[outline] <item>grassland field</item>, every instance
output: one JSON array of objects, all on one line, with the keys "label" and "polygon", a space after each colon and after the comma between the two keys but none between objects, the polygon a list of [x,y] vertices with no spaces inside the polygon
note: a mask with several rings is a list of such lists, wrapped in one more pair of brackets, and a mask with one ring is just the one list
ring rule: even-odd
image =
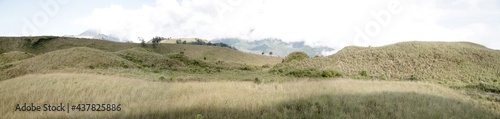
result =
[{"label": "grassland field", "polygon": [[[244,53],[233,49],[211,46],[203,46],[176,44],[161,44],[156,48],[135,43],[121,43],[99,40],[44,36],[38,37],[0,37],[0,118],[8,119],[13,118],[202,118],[206,119],[233,118],[388,118],[460,118],[469,119],[474,118],[489,119],[500,118],[500,51],[490,49],[476,44],[464,42],[406,42],[380,47],[347,47],[333,55],[285,62],[283,58]],[[62,103],[113,103],[122,105],[122,110],[113,112],[27,112],[15,111],[15,105],[23,103],[47,104]]]}]

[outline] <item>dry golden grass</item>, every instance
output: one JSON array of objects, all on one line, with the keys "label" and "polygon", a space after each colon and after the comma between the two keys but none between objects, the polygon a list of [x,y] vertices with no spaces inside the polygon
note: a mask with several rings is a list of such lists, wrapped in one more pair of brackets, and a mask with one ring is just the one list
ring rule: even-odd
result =
[{"label": "dry golden grass", "polygon": [[[219,61],[223,62],[223,66],[227,67],[245,65],[253,65],[259,67],[265,64],[274,64],[280,61],[280,58],[249,54],[225,48],[208,46],[180,45],[176,44],[162,44],[156,49],[150,47],[142,48],[139,44],[127,43],[119,43],[107,41],[87,39],[62,38],[56,37],[15,37],[17,38],[1,37],[0,44],[3,50],[12,51],[0,55],[0,80],[3,80],[31,73],[44,73],[56,70],[71,68],[93,69],[96,68],[132,68],[146,66],[156,68],[165,68],[185,66],[177,60],[172,60],[168,57],[172,54],[177,54],[182,52],[189,58],[193,60],[198,60],[214,64]],[[38,56],[24,60],[17,58],[19,62],[7,64],[14,58],[10,54],[15,54],[19,55],[20,51],[32,52]],[[126,57],[133,57],[133,60],[141,60],[139,61],[132,61]]]},{"label": "dry golden grass", "polygon": [[[323,78],[316,78],[306,82],[307,78],[292,78],[271,74],[264,70],[240,69],[234,66],[248,65],[259,66],[281,62],[280,58],[249,54],[221,47],[169,44],[162,44],[156,49],[149,46],[142,49],[141,44],[127,43],[120,43],[98,40],[51,37],[24,37],[14,38],[2,37],[0,41],[1,52],[6,51],[15,55],[24,54],[20,51],[36,54],[35,57],[0,58],[0,62],[11,62],[6,64],[0,64],[0,118],[193,118],[198,115],[207,118],[499,118],[500,107],[497,102],[472,99],[462,92],[423,82],[385,81],[334,80]],[[475,44],[467,43],[430,43],[408,42],[383,47],[369,48],[349,47],[332,56],[280,64],[273,69],[295,70],[308,69],[335,69],[344,73],[346,78],[360,78],[360,71],[368,72],[362,78],[372,79],[383,78],[400,80],[414,74],[419,80],[441,83],[459,83],[465,85],[481,82],[494,85],[500,74],[499,68],[500,52],[491,50]],[[14,112],[15,104],[34,103],[38,104],[51,103],[119,103],[123,105],[122,112],[43,112]],[[187,70],[163,69],[157,65],[183,64],[169,57],[182,52],[192,61],[197,61],[197,65],[191,64],[177,65]],[[217,72],[219,61],[228,66]],[[21,60],[12,63],[10,59],[17,59]]]},{"label": "dry golden grass", "polygon": [[203,46],[195,45],[173,44],[161,44],[160,46],[165,49],[158,51],[154,51],[163,54],[172,54],[177,53],[184,52],[184,54],[190,58],[195,59],[202,60],[206,57],[208,61],[221,61],[231,63],[245,64],[249,65],[260,66],[267,64],[275,64],[281,62],[281,58],[268,56],[264,56],[255,54],[245,53],[227,48],[223,48],[216,46]]},{"label": "dry golden grass", "polygon": [[85,47],[77,47],[61,50],[59,50],[36,56],[35,57],[8,64],[10,66],[0,71],[0,80],[3,80],[31,73],[42,72],[42,71],[53,70],[68,68],[80,68],[84,69],[95,68],[121,67],[128,67],[132,68],[136,66],[133,63],[118,56],[112,53],[105,52],[103,51]]},{"label": "dry golden grass", "polygon": [[[388,115],[382,112],[371,112],[363,113],[371,107],[371,102],[364,101],[374,101],[383,106],[400,106],[407,105],[407,107],[397,107],[401,110],[381,109],[381,111],[388,110],[389,117],[398,118],[438,117],[445,118],[461,117],[482,118],[489,118],[498,117],[498,112],[493,112],[484,108],[480,102],[475,101],[452,90],[431,84],[418,82],[370,81],[346,80],[310,81],[296,81],[280,83],[257,84],[250,82],[228,82],[224,81],[214,82],[199,82],[169,83],[155,82],[110,76],[82,74],[73,74],[60,73],[56,74],[32,74],[0,82],[0,118],[193,118],[199,114],[207,118],[285,118],[289,116],[301,116],[315,118],[311,115],[327,117],[344,117],[359,118],[363,116],[378,118]],[[14,112],[15,104],[32,103],[38,104],[51,103],[118,103],[123,105],[121,112],[59,112]],[[345,111],[339,111],[331,110],[323,114],[307,112],[317,108],[310,107],[309,103],[329,106],[333,109],[339,108]],[[347,105],[339,105],[344,101],[353,101]],[[337,115],[332,112],[339,112],[344,115]],[[375,105],[374,108],[382,108]],[[326,107],[325,111],[331,109]],[[355,109],[350,111],[344,109]]]},{"label": "dry golden grass", "polygon": [[[193,65],[193,60],[188,57],[184,60],[190,60],[191,64],[184,63],[176,59],[168,58],[172,55],[162,55],[158,53],[152,52],[140,47],[122,50],[112,53],[96,49],[85,47],[75,47],[66,49],[58,50],[42,54],[35,57],[6,64],[0,64],[0,80],[3,80],[32,73],[80,73],[101,74],[122,76],[150,80],[157,80],[161,77],[172,78],[175,80],[191,80],[191,79],[207,81],[212,80],[252,80],[257,77],[266,77],[266,81],[277,76],[270,76],[266,72],[260,71],[255,72],[247,71],[234,71],[245,65],[236,63],[226,62],[219,64],[217,62],[208,60],[196,60],[200,63],[207,64],[208,68]],[[205,73],[208,69],[212,73]],[[271,79],[275,81],[280,79]],[[220,71],[216,70],[221,67]]]},{"label": "dry golden grass", "polygon": [[[123,43],[100,40],[58,37],[44,36],[40,36],[38,37],[0,37],[0,48],[5,51],[21,51],[31,53],[37,55],[58,50],[76,47],[87,47],[109,52],[113,52],[135,48],[142,46],[138,43]],[[245,53],[227,48],[212,46],[183,45],[179,44],[159,44],[159,48],[154,49],[149,43],[146,48],[149,51],[163,55],[176,54],[183,52],[187,56],[193,59],[203,60],[206,57],[210,61],[222,61],[231,63],[248,64],[248,65],[261,66],[267,64],[275,64],[281,62],[281,58]]]},{"label": "dry golden grass", "polygon": [[[494,84],[500,83],[500,52],[495,50],[489,49],[483,46],[466,42],[404,42],[391,45],[379,47],[347,47],[335,54],[327,57],[314,58],[303,61],[298,61],[287,63],[283,63],[276,66],[273,70],[277,71],[281,70],[285,73],[296,70],[306,70],[310,69],[321,70],[334,70],[342,72],[346,77],[353,78],[381,79],[394,80],[406,80],[413,79],[421,81],[428,81],[443,84],[463,86],[469,84],[476,84],[480,82],[484,82]],[[367,76],[362,76],[361,72],[366,72]]]},{"label": "dry golden grass", "polygon": [[7,63],[8,63],[21,60],[29,58],[34,57],[34,55],[29,53],[17,51],[12,51],[8,52],[0,54],[0,65]]},{"label": "dry golden grass", "polygon": [[147,51],[146,49],[142,48],[130,48],[132,49],[128,49],[115,52],[117,55],[122,57],[123,58],[133,62],[137,64],[138,65],[145,67],[160,68],[167,68],[171,69],[175,67],[177,67],[186,66],[182,62],[174,59],[172,59],[167,56],[163,55],[153,52]]}]

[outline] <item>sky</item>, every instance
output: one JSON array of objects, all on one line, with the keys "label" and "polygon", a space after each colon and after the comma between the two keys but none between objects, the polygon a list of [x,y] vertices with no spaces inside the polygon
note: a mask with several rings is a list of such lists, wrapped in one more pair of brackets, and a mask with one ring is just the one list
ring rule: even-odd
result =
[{"label": "sky", "polygon": [[239,38],[247,40],[257,40],[267,38],[277,38],[287,42],[298,41],[305,41],[306,45],[315,46],[326,46],[337,49],[347,46],[381,46],[406,41],[465,41],[477,43],[493,49],[500,49],[500,1],[496,0],[203,0],[43,0],[0,0],[0,36],[57,35],[77,35],[89,29],[97,30],[105,34],[110,34],[139,43],[138,37],[149,39],[155,36],[170,37],[194,37],[206,39],[229,38]]}]

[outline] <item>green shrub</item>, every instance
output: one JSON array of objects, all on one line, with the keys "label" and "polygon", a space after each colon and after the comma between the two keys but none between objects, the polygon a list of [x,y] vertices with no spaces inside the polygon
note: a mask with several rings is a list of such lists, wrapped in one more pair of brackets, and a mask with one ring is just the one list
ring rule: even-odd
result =
[{"label": "green shrub", "polygon": [[129,67],[126,63],[122,61],[121,63],[120,61],[120,65],[124,68],[129,68]]},{"label": "green shrub", "polygon": [[190,61],[191,63],[190,64],[194,66],[205,68],[209,67],[211,66],[207,63],[203,61],[199,60],[194,60]]},{"label": "green shrub", "polygon": [[258,78],[257,77],[254,79],[254,83],[259,84],[263,82]]},{"label": "green shrub", "polygon": [[408,80],[414,81],[418,80],[416,76],[415,75],[411,75]]},{"label": "green shrub", "polygon": [[143,61],[139,59],[134,57],[129,53],[127,53],[127,55],[120,54],[118,55],[125,59],[131,61],[135,63],[137,63],[141,64]]},{"label": "green shrub", "polygon": [[199,114],[197,114],[196,117],[196,119],[203,119],[205,117],[203,115]]},{"label": "green shrub", "polygon": [[155,70],[154,68],[153,73],[160,73],[160,70],[156,69]]},{"label": "green shrub", "polygon": [[167,79],[163,76],[162,76],[158,78],[160,79],[158,80],[162,81],[166,81]]},{"label": "green shrub", "polygon": [[342,73],[339,72],[334,70],[326,70],[320,71],[313,69],[310,69],[306,70],[301,70],[291,71],[285,74],[288,75],[296,77],[321,77],[328,78],[335,77],[339,77],[343,76]]},{"label": "green shrub", "polygon": [[200,66],[201,63],[199,61],[195,60],[194,60],[192,64],[196,66]]},{"label": "green shrub", "polygon": [[184,63],[189,64],[188,62],[190,61],[189,57],[188,57],[183,54],[173,54],[175,55],[170,55],[169,58],[178,60]]},{"label": "green shrub", "polygon": [[361,71],[360,74],[361,76],[368,77],[368,75],[367,71]]},{"label": "green shrub", "polygon": [[382,80],[388,80],[389,78],[387,75],[383,74],[380,76],[381,81]]},{"label": "green shrub", "polygon": [[500,86],[490,85],[492,84],[482,83],[483,82],[479,83],[476,87],[477,88],[484,91],[489,92],[496,93],[500,93]]},{"label": "green shrub", "polygon": [[0,71],[6,69],[10,68],[14,66],[13,64],[2,64],[4,65],[0,65]]},{"label": "green shrub", "polygon": [[340,77],[343,75],[341,73],[333,70],[324,70],[322,73],[322,77]]},{"label": "green shrub", "polygon": [[207,71],[206,69],[208,68],[195,67],[191,67],[187,70],[192,73],[210,73],[208,72]]},{"label": "green shrub", "polygon": [[258,70],[258,68],[254,66],[245,65],[239,68],[241,70],[249,71],[253,71]]},{"label": "green shrub", "polygon": [[147,47],[146,43],[145,43],[144,39],[141,39],[141,46],[145,48],[146,47]]},{"label": "green shrub", "polygon": [[162,76],[158,78],[158,81],[167,82],[172,82],[175,80],[172,78],[167,78],[163,76]]},{"label": "green shrub", "polygon": [[205,67],[204,69],[206,73],[210,73],[209,74],[213,72],[211,68]]},{"label": "green shrub", "polygon": [[295,71],[291,71],[286,75],[289,75],[297,77],[316,77],[318,76],[314,76],[313,72],[308,70],[299,70]]},{"label": "green shrub", "polygon": [[41,37],[31,37],[24,39],[26,43],[25,45],[26,45],[31,48],[36,48],[40,46],[45,42],[58,38],[59,37],[53,36],[43,36]]},{"label": "green shrub", "polygon": [[248,66],[243,66],[245,67],[241,67],[240,70],[244,70],[251,71],[251,68]]},{"label": "green shrub", "polygon": [[288,55],[286,57],[283,61],[284,63],[289,62],[296,60],[300,61],[306,59],[310,57],[304,52],[293,52]]},{"label": "green shrub", "polygon": [[220,61],[220,60],[215,63],[217,65],[221,65],[225,64],[224,61]]},{"label": "green shrub", "polygon": [[262,68],[270,68],[272,66],[269,64],[264,64],[266,65],[262,65]]},{"label": "green shrub", "polygon": [[283,69],[279,69],[278,72],[280,73],[284,73],[284,70]]},{"label": "green shrub", "polygon": [[292,71],[287,74],[288,75],[289,75],[297,77],[305,77],[305,72],[303,71]]}]

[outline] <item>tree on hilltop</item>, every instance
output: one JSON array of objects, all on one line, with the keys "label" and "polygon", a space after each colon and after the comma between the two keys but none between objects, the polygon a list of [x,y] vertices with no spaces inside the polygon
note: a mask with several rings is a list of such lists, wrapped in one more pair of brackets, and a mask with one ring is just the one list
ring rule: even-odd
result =
[{"label": "tree on hilltop", "polygon": [[151,40],[153,48],[156,48],[160,42],[160,41],[164,39],[165,38],[157,36],[155,37]]}]

